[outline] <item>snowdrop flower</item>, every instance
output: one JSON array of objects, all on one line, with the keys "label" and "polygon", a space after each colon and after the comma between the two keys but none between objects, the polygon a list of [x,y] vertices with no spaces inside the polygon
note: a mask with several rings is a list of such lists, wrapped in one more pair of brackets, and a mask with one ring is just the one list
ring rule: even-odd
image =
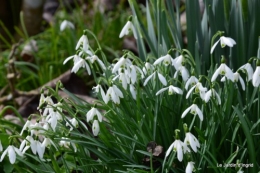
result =
[{"label": "snowdrop flower", "polygon": [[149,76],[148,76],[144,82],[145,83],[142,85],[146,86],[146,85],[151,78],[156,76],[154,75],[157,74],[158,74],[158,77],[161,83],[165,86],[167,85],[167,82],[164,76],[158,72],[155,72],[153,73]]},{"label": "snowdrop flower", "polygon": [[91,75],[91,71],[89,66],[85,60],[81,58],[79,58],[81,59],[77,61],[79,62],[74,63],[74,65],[71,71],[72,74],[72,72],[77,73],[77,72],[79,69],[79,68],[83,67],[81,68],[86,68],[87,71],[89,75]]},{"label": "snowdrop flower", "polygon": [[220,41],[220,43],[222,48],[224,48],[226,45],[230,47],[233,47],[236,43],[232,38],[228,37],[221,36],[219,40],[212,46],[210,53],[212,54],[215,48]]},{"label": "snowdrop flower", "polygon": [[237,70],[241,69],[246,71],[247,73],[247,81],[250,81],[252,79],[253,73],[253,69],[251,65],[252,64],[246,63],[246,64],[242,66]]},{"label": "snowdrop flower", "polygon": [[181,55],[179,56],[174,59],[172,64],[175,68],[177,70],[180,68],[178,67],[184,66],[185,61],[185,57],[184,59],[183,55]]},{"label": "snowdrop flower", "polygon": [[188,80],[189,76],[189,73],[185,66],[182,66],[178,67],[178,68],[175,73],[174,76],[174,78],[177,78],[177,75],[180,73],[184,82]]},{"label": "snowdrop flower", "polygon": [[[203,87],[201,83],[199,81],[197,84],[196,82],[196,86],[195,84],[192,88],[191,87],[186,96],[186,98],[187,100],[194,89],[195,91],[195,93],[199,93],[202,94],[206,92],[207,90],[207,88]],[[204,98],[201,94],[201,98],[203,99]]]},{"label": "snowdrop flower", "polygon": [[234,82],[234,75],[232,71],[225,63],[221,63],[220,67],[215,71],[211,79],[211,82],[214,82],[218,76],[219,74],[223,75],[233,82]]},{"label": "snowdrop flower", "polygon": [[69,142],[70,139],[62,137],[62,139],[59,143],[60,146],[68,149],[70,148],[70,144],[74,150],[74,152],[77,152],[77,148],[75,144],[71,142]]},{"label": "snowdrop flower", "polygon": [[102,116],[100,112],[99,112],[97,108],[93,107],[87,112],[86,117],[88,123],[89,121],[93,120],[94,116],[96,115],[99,121],[102,122]]},{"label": "snowdrop flower", "polygon": [[197,83],[199,82],[197,78],[195,76],[191,76],[186,82],[185,87],[186,90],[188,90],[188,88],[190,85],[193,86]]},{"label": "snowdrop flower", "polygon": [[154,71],[154,66],[148,62],[146,62],[145,65],[142,70],[143,70],[144,74],[146,75],[146,74]]},{"label": "snowdrop flower", "polygon": [[95,87],[93,87],[93,88],[95,92],[96,93],[102,92],[101,93],[101,95],[104,102],[107,103],[108,101],[106,97],[105,93],[100,84],[99,84]]},{"label": "snowdrop flower", "polygon": [[216,91],[212,88],[213,89],[211,89],[208,91],[207,92],[205,95],[204,101],[207,103],[212,96],[217,98],[218,104],[220,105],[221,104],[221,100],[220,97]]},{"label": "snowdrop flower", "polygon": [[92,131],[94,136],[97,136],[99,133],[100,129],[99,124],[97,120],[94,120],[94,121],[92,125]]},{"label": "snowdrop flower", "polygon": [[106,100],[105,98],[106,102],[105,101],[106,105],[110,99],[111,100],[116,104],[120,104],[120,98],[124,98],[122,93],[119,88],[115,85],[114,85],[110,87],[109,88],[107,91],[106,96]]},{"label": "snowdrop flower", "polygon": [[53,131],[57,130],[56,129],[57,124],[59,120],[62,120],[62,116],[58,110],[52,110],[52,112],[50,112],[50,113],[46,118],[46,120],[50,125]]},{"label": "snowdrop flower", "polygon": [[[31,150],[35,155],[38,154],[38,155],[42,160],[45,149],[42,145],[40,141],[38,140],[34,140],[33,137],[29,136],[27,136],[25,140],[21,143],[19,150],[23,153],[25,153],[25,151],[29,148],[31,148]],[[26,143],[26,147],[25,145]]]},{"label": "snowdrop flower", "polygon": [[184,118],[187,114],[189,112],[195,116],[196,115],[198,115],[201,121],[203,121],[203,116],[202,112],[196,104],[193,104],[189,107],[182,113],[181,118]]},{"label": "snowdrop flower", "polygon": [[106,70],[106,66],[104,64],[96,55],[92,55],[92,56],[87,57],[88,61],[89,59],[92,64],[96,61],[97,61],[100,67],[104,70]]},{"label": "snowdrop flower", "polygon": [[12,145],[9,145],[6,149],[2,154],[1,159],[0,157],[0,162],[2,162],[2,161],[8,152],[8,154],[9,160],[11,164],[14,164],[16,160],[16,154],[17,154],[22,157],[23,155],[21,151],[19,149]]},{"label": "snowdrop flower", "polygon": [[166,55],[161,57],[154,62],[153,65],[157,65],[163,61],[163,64],[166,66],[170,65],[168,64],[173,64],[174,62],[172,61],[174,61],[170,54],[168,54]]},{"label": "snowdrop flower", "polygon": [[75,55],[70,56],[64,60],[63,65],[67,63],[69,60],[73,59],[74,64],[78,62],[81,58],[79,55],[75,54]]},{"label": "snowdrop flower", "polygon": [[188,132],[185,134],[186,136],[184,140],[184,144],[185,142],[186,144],[191,146],[192,150],[195,152],[197,152],[197,148],[200,148],[200,145],[198,140],[197,139],[192,133]]},{"label": "snowdrop flower", "polygon": [[252,78],[252,83],[254,87],[258,87],[260,84],[260,66],[257,66]]},{"label": "snowdrop flower", "polygon": [[192,173],[194,168],[194,164],[196,163],[193,162],[188,162],[187,166],[185,170],[185,173]]},{"label": "snowdrop flower", "polygon": [[183,160],[183,154],[185,154],[188,150],[189,152],[189,150],[186,144],[181,141],[182,140],[176,139],[170,146],[167,151],[166,154],[165,158],[166,156],[167,158],[172,150],[176,152],[177,152],[177,157],[180,162]]},{"label": "snowdrop flower", "polygon": [[130,84],[130,92],[133,98],[136,100],[136,90],[133,84]]},{"label": "snowdrop flower", "polygon": [[[78,127],[78,121],[76,120],[76,118],[70,119],[69,122],[66,122],[66,126],[69,126],[70,127],[70,131],[72,131],[74,127],[76,128]],[[70,122],[70,123],[69,122]],[[72,124],[72,125],[71,125]]]},{"label": "snowdrop flower", "polygon": [[22,129],[20,133],[20,135],[21,137],[24,131],[25,130],[26,130],[30,127],[31,123],[31,120],[28,119]]},{"label": "snowdrop flower", "polygon": [[53,141],[49,138],[45,138],[42,143],[41,146],[44,148],[49,148],[52,144],[56,150],[58,150],[56,146]]},{"label": "snowdrop flower", "polygon": [[168,86],[170,87],[163,88],[156,93],[156,95],[158,95],[167,90],[168,88],[168,94],[171,95],[174,93],[176,93],[182,95],[183,93],[183,92],[180,88],[176,87],[175,87],[172,85]]},{"label": "snowdrop flower", "polygon": [[124,56],[122,56],[119,60],[114,66],[112,70],[112,73],[116,73],[120,68],[124,69],[126,65],[127,66],[130,67],[128,66],[132,65],[132,63],[127,57],[126,59],[124,54]]},{"label": "snowdrop flower", "polygon": [[64,31],[66,28],[75,29],[74,24],[72,22],[65,20],[61,23],[60,27],[60,31]]},{"label": "snowdrop flower", "polygon": [[78,50],[81,44],[82,44],[84,52],[85,51],[87,51],[89,47],[89,44],[88,39],[85,33],[80,37],[79,41],[78,41],[75,49]]},{"label": "snowdrop flower", "polygon": [[243,79],[238,72],[235,72],[234,75],[234,82],[238,82],[238,80],[239,80],[243,90],[245,90],[245,84]]},{"label": "snowdrop flower", "polygon": [[132,16],[131,16],[123,28],[120,33],[119,38],[121,38],[125,35],[128,35],[130,31],[132,31],[135,38],[136,39],[137,39],[137,35],[134,25],[132,23]]}]

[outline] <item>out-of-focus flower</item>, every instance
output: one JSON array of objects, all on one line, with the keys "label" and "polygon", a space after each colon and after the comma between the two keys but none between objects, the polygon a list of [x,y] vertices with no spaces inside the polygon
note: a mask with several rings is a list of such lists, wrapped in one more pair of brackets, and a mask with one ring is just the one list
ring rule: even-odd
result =
[{"label": "out-of-focus flower", "polygon": [[0,152],[4,151],[3,150],[2,144],[0,139]]},{"label": "out-of-focus flower", "polygon": [[210,53],[212,54],[215,48],[220,41],[220,43],[222,48],[224,48],[226,45],[230,47],[233,47],[236,43],[232,38],[228,37],[221,36],[219,40],[212,46]]},{"label": "out-of-focus flower", "polygon": [[75,27],[74,24],[71,22],[67,20],[64,20],[60,25],[60,31],[63,31],[68,28],[69,29],[73,29],[74,31]]}]

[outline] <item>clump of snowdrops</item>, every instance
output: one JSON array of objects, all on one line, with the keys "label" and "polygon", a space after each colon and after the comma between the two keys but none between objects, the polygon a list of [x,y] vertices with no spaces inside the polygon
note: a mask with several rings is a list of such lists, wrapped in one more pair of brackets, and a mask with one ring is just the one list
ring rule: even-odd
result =
[{"label": "clump of snowdrops", "polygon": [[[219,57],[221,64],[211,64],[207,75],[198,73],[194,59],[188,50],[172,48],[159,57],[150,56],[144,61],[130,51],[123,51],[123,55],[111,64],[103,52],[101,47],[92,48],[88,41],[88,37],[95,37],[88,29],[84,31],[75,48],[75,54],[65,59],[64,63],[73,63],[71,73],[76,73],[80,70],[84,70],[95,79],[96,85],[93,89],[97,99],[92,103],[87,103],[66,91],[59,81],[56,89],[43,88],[38,108],[39,114],[30,116],[19,133],[9,137],[9,144],[5,146],[0,145],[1,156],[0,161],[8,160],[12,164],[24,163],[28,166],[32,162],[28,169],[40,171],[45,170],[57,172],[69,172],[73,170],[85,172],[91,171],[96,172],[184,172],[188,173],[213,171],[218,172],[226,171],[231,172],[239,172],[250,168],[239,167],[239,163],[256,165],[254,156],[248,156],[248,152],[252,154],[250,147],[253,143],[250,137],[245,138],[247,131],[244,118],[247,111],[259,104],[259,100],[260,70],[260,60],[252,57],[247,64],[243,64],[237,69],[231,69],[224,56]],[[215,47],[231,48],[236,45],[236,41],[229,37],[225,36],[223,32],[217,32],[213,38],[213,44],[210,53],[214,52]],[[131,16],[119,35],[122,37],[132,32],[135,38],[138,30],[132,22]],[[151,141],[164,148],[158,155],[153,155],[154,149],[147,151],[146,146]],[[57,92],[60,88],[69,94],[70,98],[61,98]],[[218,164],[233,163],[238,164],[232,168],[218,167]],[[150,158],[148,165],[144,163],[144,157]],[[33,165],[40,164],[45,165],[36,169]],[[159,166],[155,167],[153,162],[158,160]],[[254,92],[249,92],[250,88],[254,88]],[[240,97],[246,92],[246,98]],[[241,129],[246,131],[244,135]]]}]

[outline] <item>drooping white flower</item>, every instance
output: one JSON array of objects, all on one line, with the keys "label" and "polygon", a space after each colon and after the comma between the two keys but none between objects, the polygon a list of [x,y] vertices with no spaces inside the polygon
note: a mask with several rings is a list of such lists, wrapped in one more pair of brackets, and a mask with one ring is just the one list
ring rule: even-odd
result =
[{"label": "drooping white flower", "polygon": [[69,138],[62,137],[62,138],[59,143],[60,146],[65,148],[70,149],[70,144],[74,150],[74,152],[77,152],[77,148],[75,144],[72,142],[71,143]]},{"label": "drooping white flower", "polygon": [[243,79],[238,72],[235,72],[234,75],[234,82],[236,82],[240,81],[240,83],[242,87],[243,90],[245,90],[245,84]]},{"label": "drooping white flower", "polygon": [[192,86],[196,85],[199,81],[198,80],[195,76],[191,76],[186,82],[185,87],[186,90],[188,90],[188,87],[191,85]]},{"label": "drooping white flower", "polygon": [[84,52],[85,51],[87,51],[89,47],[89,44],[87,36],[84,34],[80,37],[79,41],[78,41],[75,49],[78,50],[81,44],[82,44]]},{"label": "drooping white flower", "polygon": [[206,94],[205,93],[204,101],[207,103],[212,96],[216,98],[217,98],[217,102],[220,106],[221,102],[221,101],[220,97],[216,91],[212,88],[211,90],[210,88],[209,92],[208,90]]},{"label": "drooping white flower", "polygon": [[101,92],[101,95],[104,102],[107,103],[108,101],[105,93],[104,90],[103,90],[101,85],[99,84],[95,87],[93,87],[93,88],[96,94],[97,93]]},{"label": "drooping white flower", "polygon": [[193,104],[189,107],[182,113],[181,118],[184,118],[187,114],[189,112],[195,116],[196,115],[198,115],[201,121],[203,121],[203,113],[202,112],[196,104]]},{"label": "drooping white flower", "polygon": [[22,129],[20,133],[20,135],[21,137],[24,131],[25,130],[26,130],[30,127],[31,123],[31,120],[27,120]]},{"label": "drooping white flower", "polygon": [[194,168],[194,164],[196,163],[193,162],[188,162],[187,166],[185,170],[185,173],[192,173]]},{"label": "drooping white flower", "polygon": [[114,66],[112,70],[112,73],[116,73],[117,70],[118,72],[119,68],[124,68],[127,61],[128,60],[124,57],[126,56],[122,56],[119,60]]},{"label": "drooping white flower", "polygon": [[260,66],[257,66],[252,78],[252,83],[254,87],[258,87],[260,84]]},{"label": "drooping white flower", "polygon": [[146,78],[146,80],[145,80],[143,85],[146,86],[146,85],[151,78],[155,77],[156,73],[157,74],[159,79],[161,83],[165,86],[167,85],[167,82],[164,76],[158,72],[156,70],[155,72],[151,74],[151,75]]},{"label": "drooping white flower", "polygon": [[196,83],[192,88],[191,87],[187,94],[186,97],[186,99],[188,99],[190,95],[193,91],[194,89],[195,91],[195,93],[200,93],[201,98],[204,99],[203,92],[204,94],[207,90],[207,88],[203,87],[201,83],[202,82],[200,82]]},{"label": "drooping white flower", "polygon": [[242,66],[238,69],[239,71],[239,69],[246,70],[247,76],[247,81],[250,81],[252,79],[253,75],[253,69],[251,64],[247,63],[246,64]]},{"label": "drooping white flower", "polygon": [[17,154],[22,157],[23,155],[21,151],[19,149],[12,145],[9,145],[6,149],[2,154],[0,160],[1,163],[2,161],[6,155],[7,154],[8,154],[9,160],[11,164],[14,164],[16,160],[16,154]]},{"label": "drooping white flower", "polygon": [[75,27],[73,23],[67,20],[64,20],[60,25],[60,31],[63,31],[67,28],[71,29],[75,29]]},{"label": "drooping white flower", "polygon": [[93,64],[96,60],[97,61],[100,67],[104,70],[106,69],[106,67],[102,61],[95,55],[93,55],[88,57],[85,59],[91,60],[89,61]]},{"label": "drooping white flower", "polygon": [[197,148],[200,148],[200,145],[198,140],[197,139],[192,133],[188,132],[185,134],[186,136],[184,140],[184,144],[185,142],[186,144],[191,146],[192,150],[195,152],[197,152]]},{"label": "drooping white flower", "polygon": [[109,88],[107,91],[106,95],[106,99],[104,100],[108,101],[104,103],[108,103],[109,100],[111,100],[116,104],[120,104],[120,98],[124,98],[122,93],[120,89],[115,85],[114,85],[110,87]]},{"label": "drooping white flower", "polygon": [[168,54],[166,55],[161,57],[156,60],[153,64],[153,65],[157,65],[162,62],[163,62],[164,65],[167,66],[174,63],[172,62],[174,61],[170,54]]},{"label": "drooping white flower", "polygon": [[163,88],[159,90],[156,94],[157,95],[158,95],[167,90],[168,90],[168,94],[171,95],[174,93],[176,93],[182,95],[183,93],[183,91],[179,88],[172,85],[168,86],[170,87]]},{"label": "drooping white flower", "polygon": [[43,148],[49,148],[51,145],[54,146],[55,149],[58,150],[56,146],[53,141],[49,138],[44,138],[44,139],[41,145],[42,145]]},{"label": "drooping white flower", "polygon": [[214,82],[218,76],[220,74],[225,76],[225,77],[233,82],[234,82],[234,75],[232,71],[225,63],[221,63],[220,67],[215,71],[211,79],[211,82]]},{"label": "drooping white flower", "polygon": [[130,92],[133,98],[136,100],[136,90],[133,84],[130,84]]},{"label": "drooping white flower", "polygon": [[212,46],[210,53],[212,54],[215,48],[220,41],[220,43],[222,48],[224,48],[226,45],[230,47],[233,47],[236,43],[232,38],[228,37],[221,36],[219,40]]},{"label": "drooping white flower", "polygon": [[81,58],[79,58],[81,59],[77,61],[79,62],[74,63],[74,65],[71,71],[72,74],[72,72],[77,73],[77,72],[79,69],[79,68],[83,67],[81,68],[86,68],[87,71],[89,75],[91,75],[91,71],[89,66],[85,59]]},{"label": "drooping white flower", "polygon": [[183,154],[184,154],[188,151],[189,153],[189,150],[186,144],[181,141],[182,140],[176,139],[170,146],[167,151],[165,157],[168,157],[172,150],[173,151],[177,152],[177,157],[180,162],[183,160]]},{"label": "drooping white flower", "polygon": [[[68,120],[69,122],[66,122],[66,126],[69,126],[70,127],[70,131],[72,131],[74,127],[77,128],[78,127],[78,122],[76,118],[72,118],[72,119]],[[70,122],[70,123],[69,123]]]},{"label": "drooping white flower", "polygon": [[181,55],[177,57],[173,60],[172,64],[175,68],[177,70],[182,66],[184,66],[185,62],[185,57],[184,59],[183,55]]},{"label": "drooping white flower", "polygon": [[98,110],[97,108],[93,107],[87,112],[86,117],[88,123],[89,121],[93,120],[94,116],[96,115],[99,121],[102,122],[102,115]]},{"label": "drooping white flower", "polygon": [[125,35],[128,35],[130,31],[132,31],[135,39],[137,39],[137,34],[134,26],[131,21],[127,21],[127,22],[122,29],[120,33],[119,38],[121,38]]},{"label": "drooping white flower", "polygon": [[187,81],[189,77],[189,73],[185,66],[179,66],[174,75],[174,78],[177,78],[178,74],[180,73],[184,82],[186,82]]},{"label": "drooping white flower", "polygon": [[146,62],[145,65],[142,70],[143,70],[143,71],[145,75],[154,71],[154,66],[148,62]]},{"label": "drooping white flower", "polygon": [[92,131],[94,136],[97,136],[99,133],[100,129],[99,124],[97,120],[94,120],[94,121],[92,125]]}]

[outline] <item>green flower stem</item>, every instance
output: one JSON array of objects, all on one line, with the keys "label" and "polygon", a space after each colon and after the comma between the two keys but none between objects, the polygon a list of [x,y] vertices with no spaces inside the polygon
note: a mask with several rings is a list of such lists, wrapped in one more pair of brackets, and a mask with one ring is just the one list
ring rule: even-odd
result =
[{"label": "green flower stem", "polygon": [[8,105],[10,106],[5,106],[1,112],[0,113],[0,118],[2,118],[7,110],[10,109],[11,109],[16,116],[20,119],[21,123],[25,124],[25,122],[23,118],[20,113],[15,109],[17,108],[13,108],[15,107]]}]

